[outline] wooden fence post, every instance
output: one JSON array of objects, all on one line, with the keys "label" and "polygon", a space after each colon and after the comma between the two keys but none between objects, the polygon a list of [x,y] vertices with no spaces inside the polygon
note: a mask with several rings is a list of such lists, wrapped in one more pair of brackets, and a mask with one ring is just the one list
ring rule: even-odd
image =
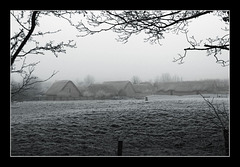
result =
[{"label": "wooden fence post", "polygon": [[226,155],[229,155],[229,130],[227,129],[223,129],[224,141],[225,145],[225,149]]},{"label": "wooden fence post", "polygon": [[145,100],[146,101],[148,101],[148,97],[146,95]]},{"label": "wooden fence post", "polygon": [[118,141],[118,146],[117,155],[120,156],[122,155],[122,151],[123,141]]}]

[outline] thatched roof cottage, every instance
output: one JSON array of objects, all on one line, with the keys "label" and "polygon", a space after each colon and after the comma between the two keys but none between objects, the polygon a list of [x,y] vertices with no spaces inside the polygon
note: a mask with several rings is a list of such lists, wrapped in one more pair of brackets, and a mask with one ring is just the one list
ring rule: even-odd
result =
[{"label": "thatched roof cottage", "polygon": [[154,89],[153,85],[150,83],[144,82],[146,83],[134,84],[133,83],[134,90],[135,88],[136,93],[151,93],[149,94],[153,93]]},{"label": "thatched roof cottage", "polygon": [[48,89],[46,93],[45,93],[47,98],[50,99],[56,100],[57,99],[72,99],[79,98],[81,95],[80,91],[78,89],[72,81],[68,80],[60,80],[55,82],[54,82],[50,88]]},{"label": "thatched roof cottage", "polygon": [[118,93],[117,89],[110,85],[104,84],[92,84],[88,86],[84,92],[83,95],[87,97],[104,98],[116,96],[118,95]]},{"label": "thatched roof cottage", "polygon": [[170,82],[160,83],[157,85],[157,89],[156,93],[158,94],[162,94],[179,95],[191,94],[206,93],[215,93],[217,90],[216,85],[214,81],[207,81],[209,82],[203,81],[186,81],[182,82]]},{"label": "thatched roof cottage", "polygon": [[140,97],[154,94],[154,86],[149,82],[146,82],[138,84],[133,84],[134,89],[137,95],[138,96]]},{"label": "thatched roof cottage", "polygon": [[131,82],[129,81],[109,81],[102,83],[109,86],[111,86],[117,90],[118,97],[119,96],[123,96],[134,97],[136,92],[135,91],[133,86]]}]

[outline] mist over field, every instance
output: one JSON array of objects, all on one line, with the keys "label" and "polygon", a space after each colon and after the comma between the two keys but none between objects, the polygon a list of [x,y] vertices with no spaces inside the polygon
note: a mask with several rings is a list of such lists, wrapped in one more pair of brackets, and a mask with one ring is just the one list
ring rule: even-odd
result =
[{"label": "mist over field", "polygon": [[[122,156],[221,156],[225,156],[224,141],[221,130],[218,126],[217,118],[211,118],[211,112],[206,104],[199,95],[180,96],[156,95],[154,96],[148,96],[148,102],[142,99],[108,100],[59,101],[33,101],[17,103],[12,105],[11,114],[11,156],[116,156],[117,144],[119,140],[123,141]],[[229,113],[229,102],[227,97],[222,97],[214,99],[214,104],[219,104],[219,109],[223,103]]]},{"label": "mist over field", "polygon": [[100,10],[14,10],[10,10],[10,17],[10,105],[10,156],[17,156],[181,156],[229,156],[230,132],[230,43],[230,10]]}]

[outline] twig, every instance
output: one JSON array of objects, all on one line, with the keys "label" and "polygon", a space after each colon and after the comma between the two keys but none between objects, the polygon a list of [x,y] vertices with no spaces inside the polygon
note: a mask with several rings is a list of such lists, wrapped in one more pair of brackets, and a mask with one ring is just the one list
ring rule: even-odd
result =
[{"label": "twig", "polygon": [[214,115],[217,119],[221,125],[222,130],[223,129],[227,129],[226,128],[223,121],[220,116],[219,114],[219,110],[213,105],[213,98],[211,102],[204,97],[201,93],[199,93],[201,97],[202,97],[209,107],[214,113]]}]

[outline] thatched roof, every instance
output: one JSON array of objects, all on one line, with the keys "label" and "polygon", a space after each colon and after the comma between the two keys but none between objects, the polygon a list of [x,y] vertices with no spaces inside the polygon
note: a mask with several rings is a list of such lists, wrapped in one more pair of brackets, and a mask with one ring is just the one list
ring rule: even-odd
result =
[{"label": "thatched roof", "polygon": [[139,93],[150,93],[154,91],[154,88],[152,84],[150,83],[142,83],[138,84],[133,84],[133,86],[136,92]]},{"label": "thatched roof", "polygon": [[129,83],[130,84],[132,83],[129,81],[105,81],[107,82],[102,83],[106,85],[111,85],[112,86],[119,92],[121,90],[125,89]]},{"label": "thatched roof", "polygon": [[182,82],[173,82],[159,83],[157,86],[157,91],[171,91],[169,90],[178,91],[213,91],[214,87],[214,82],[197,81],[186,81]]},{"label": "thatched roof", "polygon": [[113,95],[117,95],[118,92],[116,88],[115,89],[112,85],[104,84],[92,84],[85,90],[92,94],[96,94],[97,92],[102,91],[106,93],[106,94]]},{"label": "thatched roof", "polygon": [[61,80],[54,82],[51,87],[47,90],[46,95],[53,96],[59,95],[59,91],[60,93],[68,83],[71,83],[76,89],[79,93],[80,94],[79,90],[78,89],[72,81],[68,80]]}]

